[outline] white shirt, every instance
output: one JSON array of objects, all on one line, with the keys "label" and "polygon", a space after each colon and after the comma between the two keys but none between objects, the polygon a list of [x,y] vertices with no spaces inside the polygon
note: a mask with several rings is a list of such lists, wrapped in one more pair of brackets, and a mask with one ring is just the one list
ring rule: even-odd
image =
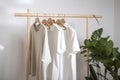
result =
[{"label": "white shirt", "polygon": [[64,73],[64,79],[62,80],[76,80],[76,70],[75,72],[76,68],[75,70],[76,67],[77,66],[72,64],[73,60],[76,64],[76,61],[74,60],[75,58],[74,59],[72,54],[75,54],[80,51],[79,45],[76,32],[69,24],[65,23],[65,25],[67,28],[64,32],[66,45],[67,47],[66,53],[64,55],[64,61],[63,62],[64,68],[63,72],[64,70],[63,75]]},{"label": "white shirt", "polygon": [[48,30],[48,39],[50,51],[52,59],[52,61],[49,66],[48,69],[48,75],[49,73],[47,80],[58,80],[59,76],[58,62],[59,58],[58,60],[57,50],[58,44],[57,46],[58,41],[58,37],[59,31],[57,27],[55,26],[57,25],[52,25],[51,27],[50,25],[50,30]]},{"label": "white shirt", "polygon": [[53,24],[50,29],[49,31],[48,29],[48,38],[49,42],[50,50],[52,57],[52,64],[51,62],[52,69],[51,67],[52,71],[50,71],[50,69],[48,69],[49,71],[48,72],[52,72],[52,75],[49,75],[49,77],[52,76],[52,78],[51,79],[49,78],[48,80],[60,80],[60,68],[62,67],[59,67],[63,65],[60,64],[61,59],[60,58],[60,54],[63,54],[66,50],[66,46],[64,38],[63,29],[61,29],[61,27],[55,24]]},{"label": "white shirt", "polygon": [[43,72],[43,80],[47,80],[47,72],[48,66],[51,62],[51,56],[48,42],[48,37],[47,26],[45,26],[43,25],[45,29],[45,37],[44,41],[43,48],[42,60],[43,64],[42,63],[43,68],[42,66]]}]

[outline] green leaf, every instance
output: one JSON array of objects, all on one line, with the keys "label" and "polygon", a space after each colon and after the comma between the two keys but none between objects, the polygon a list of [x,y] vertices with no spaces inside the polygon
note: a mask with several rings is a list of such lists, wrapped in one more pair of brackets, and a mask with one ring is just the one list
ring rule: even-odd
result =
[{"label": "green leaf", "polygon": [[106,38],[101,37],[100,41],[99,39],[99,44],[104,45],[102,46],[106,45],[106,44],[108,41],[109,36],[105,37]]},{"label": "green leaf", "polygon": [[116,60],[115,65],[115,67],[120,68],[120,60]]},{"label": "green leaf", "polygon": [[105,60],[101,60],[99,61],[106,65],[107,64],[112,62],[112,60],[110,59],[103,59]]},{"label": "green leaf", "polygon": [[106,43],[105,49],[107,56],[111,55],[112,50],[113,46],[113,42],[114,41],[110,40]]},{"label": "green leaf", "polygon": [[88,39],[85,39],[84,44],[85,44],[84,48],[88,48],[88,47],[92,46],[90,39],[86,40]]},{"label": "green leaf", "polygon": [[103,31],[103,28],[101,28],[97,30],[92,33],[91,39],[94,40],[99,40]]},{"label": "green leaf", "polygon": [[118,48],[113,48],[112,52],[113,56],[115,59],[119,59],[120,61],[120,51],[119,53]]},{"label": "green leaf", "polygon": [[91,80],[98,80],[96,73],[92,65],[91,64],[89,65],[90,69],[90,76]]}]

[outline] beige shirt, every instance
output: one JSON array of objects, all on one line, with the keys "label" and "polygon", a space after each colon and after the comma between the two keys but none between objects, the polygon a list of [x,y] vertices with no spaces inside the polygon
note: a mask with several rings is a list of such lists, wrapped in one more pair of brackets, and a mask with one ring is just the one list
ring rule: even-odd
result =
[{"label": "beige shirt", "polygon": [[42,64],[41,57],[42,59],[43,46],[45,35],[44,30],[45,30],[43,26],[41,25],[39,25],[37,31],[34,25],[32,25],[31,27],[31,31],[30,34],[31,32],[30,39],[30,61],[31,59],[30,63],[31,61],[30,67],[31,65],[31,71],[30,69],[31,73],[32,76],[36,76],[36,80],[41,80],[42,78]]}]

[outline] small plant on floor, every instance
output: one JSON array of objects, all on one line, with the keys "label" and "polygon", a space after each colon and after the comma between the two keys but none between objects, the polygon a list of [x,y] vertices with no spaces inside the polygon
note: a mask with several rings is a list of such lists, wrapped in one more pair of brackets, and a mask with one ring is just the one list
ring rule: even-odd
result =
[{"label": "small plant on floor", "polygon": [[[106,74],[107,76],[108,72],[113,78],[113,80],[120,80],[119,78],[118,71],[119,67],[120,69],[120,51],[119,53],[118,48],[114,48],[113,41],[109,39],[109,36],[105,37],[101,37],[103,30],[103,28],[101,28],[93,32],[91,37],[89,38],[91,39],[85,39],[84,41],[84,45],[81,46],[81,54],[87,55],[86,54],[88,48],[89,52],[89,61],[88,59],[90,66],[89,65],[91,71],[91,66],[93,71],[94,69],[94,74],[97,74],[93,76],[94,77],[96,76],[97,79],[90,79],[90,78],[92,74],[90,70],[90,74],[91,73],[89,78],[86,79],[89,80],[99,80],[99,76],[100,76],[105,79],[101,79],[103,80],[107,80]],[[105,68],[104,70],[104,74],[98,73],[95,71],[93,66],[95,65],[96,66],[100,69],[100,64],[98,63],[102,63],[103,64]]]}]

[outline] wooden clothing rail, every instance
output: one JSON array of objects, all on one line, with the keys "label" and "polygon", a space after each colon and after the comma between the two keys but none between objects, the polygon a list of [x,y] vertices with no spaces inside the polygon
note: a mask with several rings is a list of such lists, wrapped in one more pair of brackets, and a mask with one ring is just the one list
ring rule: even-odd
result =
[{"label": "wooden clothing rail", "polygon": [[[29,59],[30,53],[30,49],[29,51],[30,43],[30,17],[57,17],[72,18],[86,18],[86,39],[89,39],[89,21],[90,23],[89,18],[96,18],[97,21],[97,18],[102,18],[102,16],[98,15],[88,15],[82,14],[84,15],[80,14],[53,14],[39,13],[30,13],[30,11],[31,10],[27,9],[27,13],[15,13],[14,15],[18,17],[27,17],[27,55],[26,70],[26,80],[29,80],[29,74],[30,66],[29,68],[30,61],[30,57]],[[87,76],[89,76],[89,63],[87,62],[86,61],[87,65]],[[87,50],[87,61],[89,57],[88,55],[89,53]]]},{"label": "wooden clothing rail", "polygon": [[[26,17],[37,17],[35,16],[44,17],[59,17],[72,18],[96,18],[92,15],[88,15],[82,14],[53,14],[39,13],[15,13],[15,16]],[[99,15],[97,15],[97,18],[101,18],[101,16]]]}]

